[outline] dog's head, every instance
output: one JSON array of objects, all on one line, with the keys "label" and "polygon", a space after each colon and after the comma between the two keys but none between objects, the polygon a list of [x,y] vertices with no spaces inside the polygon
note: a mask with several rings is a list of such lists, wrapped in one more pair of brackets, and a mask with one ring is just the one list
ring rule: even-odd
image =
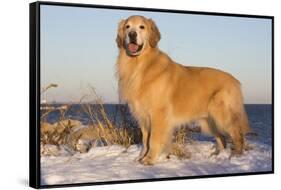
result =
[{"label": "dog's head", "polygon": [[141,54],[145,49],[158,47],[157,46],[158,42],[160,39],[160,33],[156,25],[152,19],[148,19],[142,16],[131,16],[125,20],[121,20],[119,23],[118,28],[118,32],[116,40],[117,44],[120,49],[122,49],[122,48],[126,50],[127,55],[132,56],[137,56]]}]

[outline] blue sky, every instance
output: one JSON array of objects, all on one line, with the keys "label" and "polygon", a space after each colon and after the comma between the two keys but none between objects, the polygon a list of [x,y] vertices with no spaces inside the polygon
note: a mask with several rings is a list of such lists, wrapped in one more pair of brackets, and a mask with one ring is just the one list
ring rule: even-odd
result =
[{"label": "blue sky", "polygon": [[115,66],[118,50],[115,41],[118,21],[131,15],[142,15],[153,19],[160,30],[162,38],[159,44],[159,48],[168,54],[175,61],[184,65],[213,67],[230,73],[241,82],[244,95],[245,103],[271,103],[271,19],[230,17],[203,15],[133,11],[103,9],[70,7],[41,5],[41,88],[52,83],[59,84],[57,88],[51,89],[41,97],[47,101],[66,102],[78,102],[82,96],[89,93],[89,86],[95,87],[98,94],[103,97],[105,102],[118,102],[117,85],[117,79],[115,75]]}]

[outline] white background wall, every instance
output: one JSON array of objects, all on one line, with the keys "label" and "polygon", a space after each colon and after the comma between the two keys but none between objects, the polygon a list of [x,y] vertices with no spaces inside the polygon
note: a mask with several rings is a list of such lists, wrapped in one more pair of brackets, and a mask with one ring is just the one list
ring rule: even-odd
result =
[{"label": "white background wall", "polygon": [[[33,1],[15,0],[5,0],[0,2],[0,103],[0,189],[28,189],[28,183],[28,107],[29,57],[29,23],[28,21],[29,7],[28,3]],[[280,45],[280,36],[281,32],[280,23],[280,6],[277,0],[214,0],[210,1],[198,0],[172,0],[168,1],[154,0],[121,0],[117,1],[111,0],[76,0],[71,2],[95,4],[99,4],[142,7],[174,9],[181,9],[199,11],[207,11],[233,13],[252,14],[271,15],[275,16],[275,71],[276,75],[275,82],[277,85],[280,80]],[[281,185],[280,180],[280,148],[280,139],[281,137],[279,128],[280,122],[280,102],[278,98],[280,95],[280,89],[275,84],[276,114],[275,127],[276,147],[275,151],[276,159],[276,174],[272,175],[267,175],[236,177],[217,178],[159,182],[116,185],[99,186],[91,187],[82,187],[85,189],[123,189],[127,190],[138,189],[222,189],[233,190],[249,188],[253,190],[275,188]],[[74,189],[82,189],[82,188],[71,188]]]}]

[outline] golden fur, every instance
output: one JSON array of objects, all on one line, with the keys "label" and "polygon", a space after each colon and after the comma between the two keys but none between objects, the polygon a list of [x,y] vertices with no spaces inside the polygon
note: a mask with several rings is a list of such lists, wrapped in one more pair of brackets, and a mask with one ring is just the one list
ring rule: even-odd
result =
[{"label": "golden fur", "polygon": [[[161,153],[168,151],[171,143],[171,137],[175,127],[195,121],[200,122],[202,129],[214,135],[219,149],[222,149],[226,147],[225,137],[229,136],[233,143],[234,147],[233,153],[241,154],[244,147],[244,135],[249,129],[248,121],[246,113],[244,109],[242,94],[239,81],[229,74],[225,72],[210,68],[198,67],[189,67],[178,64],[172,60],[169,56],[158,49],[157,44],[160,39],[160,33],[154,22],[150,19],[140,16],[133,16],[121,21],[118,27],[117,44],[119,48],[119,55],[117,61],[117,71],[119,82],[119,93],[123,100],[127,102],[133,115],[137,120],[141,128],[143,139],[143,148],[140,154],[139,161],[144,164],[154,164]],[[143,44],[138,44],[139,47],[143,46],[139,53],[132,55],[128,49],[128,36],[131,31],[136,31],[138,37]]]}]

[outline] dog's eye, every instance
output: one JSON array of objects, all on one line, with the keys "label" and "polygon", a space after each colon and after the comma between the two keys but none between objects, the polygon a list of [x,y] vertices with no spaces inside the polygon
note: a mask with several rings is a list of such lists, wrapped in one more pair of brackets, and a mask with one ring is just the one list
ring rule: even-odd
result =
[{"label": "dog's eye", "polygon": [[130,25],[126,25],[127,30],[129,27],[130,29]]},{"label": "dog's eye", "polygon": [[145,28],[144,25],[140,25],[140,29],[144,29]]}]

